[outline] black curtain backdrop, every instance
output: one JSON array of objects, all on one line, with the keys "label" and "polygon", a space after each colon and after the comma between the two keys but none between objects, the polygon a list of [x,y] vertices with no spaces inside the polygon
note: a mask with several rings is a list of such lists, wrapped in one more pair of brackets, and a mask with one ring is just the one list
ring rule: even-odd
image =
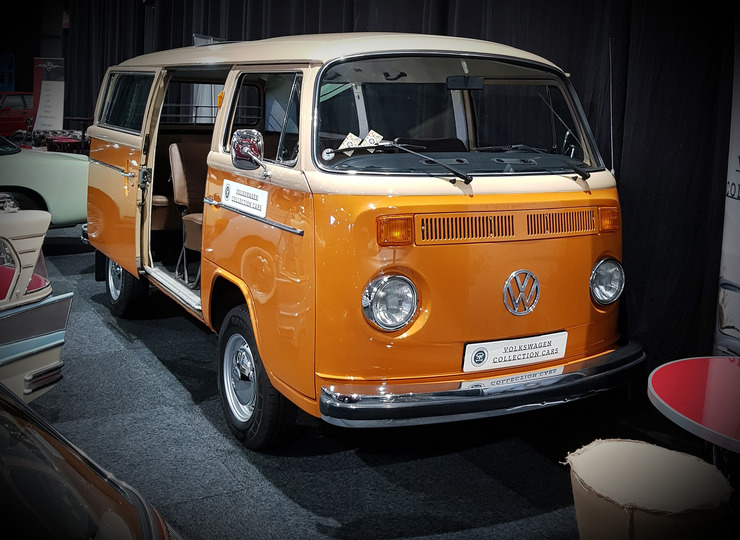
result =
[{"label": "black curtain backdrop", "polygon": [[99,87],[107,67],[130,57],[152,51],[191,45],[194,33],[234,41],[295,34],[352,31],[394,31],[463,36],[501,42],[544,56],[570,73],[607,165],[615,167],[623,207],[624,263],[629,277],[622,305],[622,332],[643,343],[649,355],[649,368],[680,357],[711,354],[714,334],[729,136],[736,7],[659,1],[577,0],[283,0],[65,0],[71,22],[63,37],[66,70],[66,117],[91,117]]}]

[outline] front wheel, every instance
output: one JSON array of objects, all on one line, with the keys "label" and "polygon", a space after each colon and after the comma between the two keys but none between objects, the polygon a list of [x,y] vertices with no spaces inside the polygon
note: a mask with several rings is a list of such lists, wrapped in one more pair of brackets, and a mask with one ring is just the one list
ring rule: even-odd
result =
[{"label": "front wheel", "polygon": [[148,293],[148,282],[144,279],[137,278],[108,257],[106,263],[106,291],[109,304],[112,312],[119,317],[126,318],[134,316],[139,310]]},{"label": "front wheel", "polygon": [[261,450],[280,444],[290,435],[297,416],[297,408],[272,386],[257,350],[250,319],[246,305],[241,305],[231,310],[227,315],[220,332],[218,345],[219,353],[218,386],[221,397],[223,409],[232,433],[250,449]]}]

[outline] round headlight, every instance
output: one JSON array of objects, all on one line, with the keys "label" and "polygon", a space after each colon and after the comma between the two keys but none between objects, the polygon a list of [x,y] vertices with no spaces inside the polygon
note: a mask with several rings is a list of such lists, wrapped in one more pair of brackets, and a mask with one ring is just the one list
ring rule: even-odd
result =
[{"label": "round headlight", "polygon": [[410,322],[416,311],[418,298],[416,289],[411,281],[405,277],[397,275],[379,277],[369,283],[363,292],[362,301],[363,311],[368,320],[382,330],[391,331],[400,329]]},{"label": "round headlight", "polygon": [[625,281],[625,277],[623,269],[620,263],[616,259],[607,258],[600,261],[595,265],[590,278],[590,289],[593,300],[602,305],[607,305],[616,301],[620,296],[623,290]]}]

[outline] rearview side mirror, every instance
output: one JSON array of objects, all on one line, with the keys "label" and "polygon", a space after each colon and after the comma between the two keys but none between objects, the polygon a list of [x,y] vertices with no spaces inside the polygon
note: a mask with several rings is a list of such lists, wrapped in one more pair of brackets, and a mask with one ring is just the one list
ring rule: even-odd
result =
[{"label": "rearview side mirror", "polygon": [[259,131],[252,129],[239,129],[234,132],[231,138],[231,152],[232,163],[237,169],[248,170],[252,170],[263,167],[263,179],[269,177],[270,173],[263,161],[264,157],[264,141],[263,136]]}]

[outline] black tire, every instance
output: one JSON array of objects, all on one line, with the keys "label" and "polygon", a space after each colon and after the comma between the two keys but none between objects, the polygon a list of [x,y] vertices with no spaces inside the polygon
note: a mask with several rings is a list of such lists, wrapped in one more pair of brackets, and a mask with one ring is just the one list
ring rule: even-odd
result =
[{"label": "black tire", "polygon": [[138,314],[148,294],[148,281],[136,277],[131,274],[109,258],[106,259],[106,273],[105,277],[107,298],[112,312],[117,316],[123,318],[131,318]]},{"label": "black tire", "polygon": [[17,192],[11,192],[11,194],[15,200],[21,210],[46,210],[45,205],[39,203],[37,199],[34,197],[25,193]]},{"label": "black tire", "polygon": [[218,386],[223,408],[230,430],[247,447],[254,450],[263,450],[283,443],[290,435],[294,427],[297,415],[297,407],[275,389],[269,379],[257,349],[248,311],[244,304],[231,309],[225,319],[219,335],[218,346],[219,354],[218,377]]}]

